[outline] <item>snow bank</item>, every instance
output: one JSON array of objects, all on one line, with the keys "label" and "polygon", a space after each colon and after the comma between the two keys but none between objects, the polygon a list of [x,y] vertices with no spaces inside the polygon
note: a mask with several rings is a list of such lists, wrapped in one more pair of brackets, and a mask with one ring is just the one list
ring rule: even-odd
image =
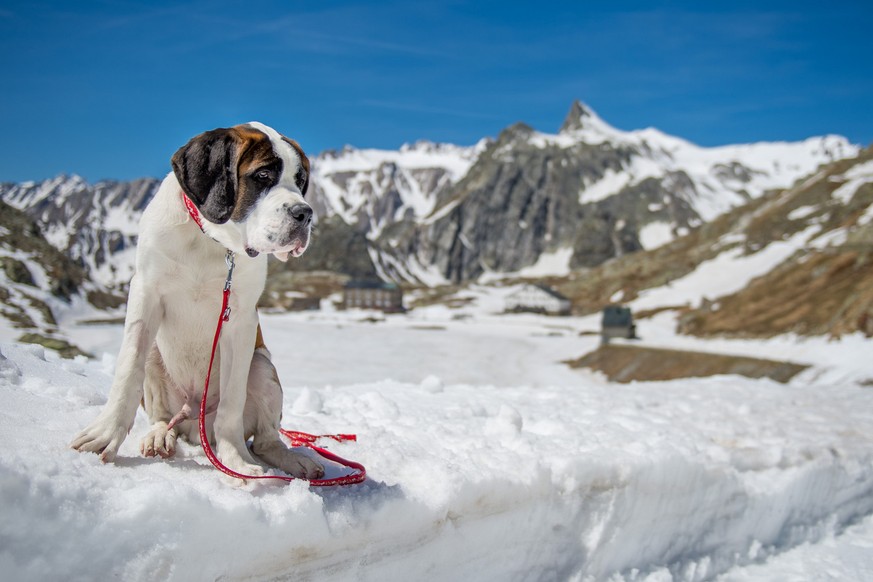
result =
[{"label": "snow bank", "polygon": [[[789,386],[732,377],[615,387],[581,373],[573,383],[544,386],[453,383],[430,374],[416,383],[385,380],[355,384],[302,386],[294,380],[293,344],[285,344],[277,358],[286,389],[284,425],[309,432],[357,432],[358,444],[330,444],[338,453],[366,464],[370,478],[365,484],[328,490],[259,483],[234,487],[207,464],[199,449],[183,444],[175,460],[165,461],[138,457],[138,439],[147,428],[141,412],[114,465],[102,465],[95,455],[75,453],[66,447],[71,435],[94,416],[107,395],[113,359],[60,361],[38,348],[4,344],[0,368],[0,498],[4,517],[0,530],[0,567],[7,579],[131,580],[242,579],[519,580],[523,579],[704,580],[810,541],[828,539],[873,509],[873,391],[853,386]],[[484,343],[483,336],[445,331],[429,335],[429,349]],[[417,369],[416,362],[397,361],[398,369]],[[542,360],[543,374],[558,363]],[[362,340],[370,328],[359,326]]]}]

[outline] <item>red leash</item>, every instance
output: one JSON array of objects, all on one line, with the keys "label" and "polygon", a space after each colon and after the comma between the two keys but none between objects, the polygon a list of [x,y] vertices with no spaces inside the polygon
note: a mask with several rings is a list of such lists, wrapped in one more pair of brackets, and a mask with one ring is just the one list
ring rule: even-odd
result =
[{"label": "red leash", "polygon": [[[363,465],[343,458],[315,445],[316,440],[320,438],[328,438],[338,441],[356,441],[356,436],[347,434],[329,435],[315,435],[279,428],[279,432],[291,441],[292,446],[304,446],[314,450],[317,454],[326,459],[352,469],[350,474],[332,478],[309,479],[272,475],[248,475],[239,473],[227,467],[220,461],[210,445],[206,429],[206,406],[209,384],[215,355],[224,321],[228,321],[230,316],[229,299],[234,265],[233,252],[228,249],[226,257],[228,272],[223,292],[222,306],[215,333],[203,391],[198,422],[201,445],[207,457],[215,468],[232,477],[245,480],[254,479],[273,479],[287,481],[306,480],[313,486],[329,486],[362,483],[366,478],[366,471]],[[202,220],[197,209],[183,192],[182,198],[189,213],[197,225],[203,230]]]}]

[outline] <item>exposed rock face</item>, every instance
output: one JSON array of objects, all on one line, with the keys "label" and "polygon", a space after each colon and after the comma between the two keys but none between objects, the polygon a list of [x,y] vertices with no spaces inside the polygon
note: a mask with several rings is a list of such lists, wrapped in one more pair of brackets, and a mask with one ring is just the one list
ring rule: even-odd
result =
[{"label": "exposed rock face", "polygon": [[[411,230],[412,240],[404,241],[391,237],[392,231],[376,240],[387,253],[390,247],[417,258],[422,265],[435,265],[440,275],[453,282],[473,279],[487,272],[513,272],[534,264],[541,255],[569,246],[581,249],[574,262],[579,265],[587,263],[596,264],[610,257],[639,249],[639,244],[630,226],[633,222],[624,218],[628,198],[634,197],[631,192],[620,200],[584,205],[579,203],[580,186],[587,181],[596,182],[610,169],[619,172],[632,153],[625,148],[592,146],[581,143],[569,148],[552,146],[540,147],[529,144],[534,131],[520,123],[505,130],[481,156],[463,179],[443,196],[433,214],[440,217]],[[394,243],[384,244],[386,238]]]},{"label": "exposed rock face", "polygon": [[[511,126],[485,148],[460,181],[440,190],[432,212],[414,225],[396,220],[373,236],[374,262],[385,279],[463,282],[488,274],[530,273],[564,274],[573,269],[596,266],[612,258],[661,244],[778,185],[787,186],[820,163],[852,154],[857,150],[840,138],[823,138],[798,144],[783,144],[772,166],[756,160],[774,156],[773,143],[706,150],[653,130],[623,132],[609,126],[584,105],[574,103],[558,135],[542,134],[521,123]],[[797,157],[804,163],[790,163]]]}]

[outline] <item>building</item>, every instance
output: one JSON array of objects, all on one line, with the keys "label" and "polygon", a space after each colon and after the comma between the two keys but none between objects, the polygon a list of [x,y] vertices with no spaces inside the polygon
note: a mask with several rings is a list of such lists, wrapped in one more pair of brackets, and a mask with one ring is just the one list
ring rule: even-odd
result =
[{"label": "building", "polygon": [[637,338],[630,308],[624,307],[617,305],[609,305],[603,309],[602,316],[602,322],[601,339],[603,344],[608,343],[610,339],[614,338],[633,339]]},{"label": "building", "polygon": [[387,312],[405,312],[403,305],[403,292],[397,284],[380,281],[351,281],[344,286],[342,307],[346,309],[372,309]]},{"label": "building", "polygon": [[507,296],[505,300],[505,311],[510,312],[525,312],[542,313],[552,315],[569,315],[571,310],[571,301],[559,293],[546,286],[533,284],[525,284],[521,288]]}]

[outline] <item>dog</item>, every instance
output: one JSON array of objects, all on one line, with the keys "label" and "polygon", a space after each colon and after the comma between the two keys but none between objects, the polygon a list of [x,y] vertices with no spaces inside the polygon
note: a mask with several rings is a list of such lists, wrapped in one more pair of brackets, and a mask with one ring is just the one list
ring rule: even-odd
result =
[{"label": "dog", "polygon": [[269,253],[283,261],[303,254],[310,241],[313,213],[304,198],[309,184],[309,161],[298,143],[258,122],[204,132],[179,149],[171,159],[172,169],[142,214],[134,274],[130,284],[123,338],[107,403],[93,422],[73,438],[72,449],[97,453],[104,462],[112,462],[131,428],[140,403],[147,413],[152,426],[139,447],[144,457],[173,457],[180,436],[195,444],[200,444],[197,415],[214,336],[227,270],[226,255],[233,251],[236,259],[229,305],[232,313],[221,334],[207,401],[207,434],[223,464],[238,473],[259,476],[272,466],[300,479],[323,477],[323,466],[282,444],[277,431],[281,419],[282,388],[261,334],[256,306],[265,284]]}]

